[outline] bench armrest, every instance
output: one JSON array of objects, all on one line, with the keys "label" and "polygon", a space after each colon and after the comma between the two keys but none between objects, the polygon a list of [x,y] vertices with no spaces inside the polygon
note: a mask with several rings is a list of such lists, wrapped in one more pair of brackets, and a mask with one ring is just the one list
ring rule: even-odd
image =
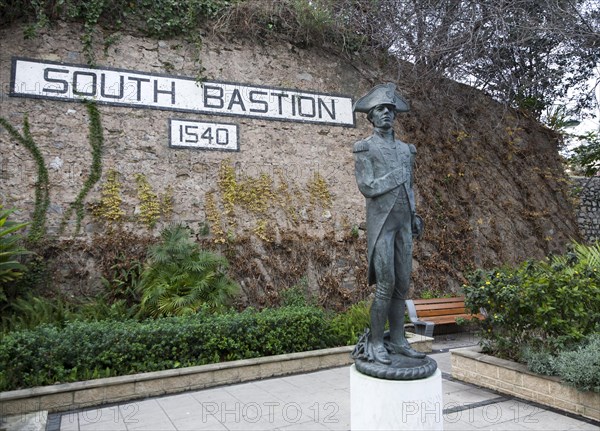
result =
[{"label": "bench armrest", "polygon": [[407,299],[405,302],[409,317],[414,326],[416,334],[421,335],[428,337],[432,337],[435,324],[432,322],[428,322],[420,320],[417,315],[415,306],[413,300]]}]

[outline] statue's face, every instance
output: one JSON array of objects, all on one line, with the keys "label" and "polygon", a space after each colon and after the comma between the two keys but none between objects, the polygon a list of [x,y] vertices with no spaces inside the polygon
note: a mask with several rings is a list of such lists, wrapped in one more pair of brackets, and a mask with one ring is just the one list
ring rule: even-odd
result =
[{"label": "statue's face", "polygon": [[370,120],[375,127],[384,129],[391,128],[393,124],[395,117],[395,113],[393,105],[387,105],[383,104],[376,106],[369,112]]}]

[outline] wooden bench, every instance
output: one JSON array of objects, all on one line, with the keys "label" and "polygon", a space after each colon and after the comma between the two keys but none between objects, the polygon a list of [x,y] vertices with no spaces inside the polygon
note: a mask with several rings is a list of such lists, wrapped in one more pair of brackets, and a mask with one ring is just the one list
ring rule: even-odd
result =
[{"label": "wooden bench", "polygon": [[411,321],[417,334],[431,337],[433,335],[434,325],[440,325],[455,324],[457,318],[462,318],[468,320],[475,318],[481,319],[485,318],[483,314],[470,314],[465,308],[464,297],[453,297],[449,298],[442,298],[424,299],[406,300],[406,307]]}]

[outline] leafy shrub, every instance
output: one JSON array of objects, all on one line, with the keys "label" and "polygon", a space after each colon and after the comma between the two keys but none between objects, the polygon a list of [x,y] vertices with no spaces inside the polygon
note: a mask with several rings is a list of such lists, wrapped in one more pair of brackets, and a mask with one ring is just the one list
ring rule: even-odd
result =
[{"label": "leafy shrub", "polygon": [[200,250],[198,245],[191,240],[189,229],[182,225],[176,224],[164,229],[161,234],[162,241],[149,249],[148,265],[142,274],[139,284],[139,289],[142,294],[140,315],[158,317],[191,314],[196,313],[202,305],[206,304],[215,309],[227,305],[239,288],[225,273],[229,262],[223,257],[207,251]]},{"label": "leafy shrub", "polygon": [[214,17],[232,3],[230,0],[138,0],[134,2],[121,0],[94,0],[82,1],[78,0],[56,1],[47,0],[29,1],[15,0],[10,2],[0,2],[0,10],[1,14],[0,23],[9,23],[18,19],[24,19],[35,23],[33,27],[27,31],[28,36],[33,36],[36,30],[47,25],[52,21],[61,20],[69,20],[82,21],[89,26],[100,22],[120,26],[125,20],[136,29],[153,36],[167,37],[185,33],[194,29],[202,19]]},{"label": "leafy shrub", "polygon": [[3,331],[30,329],[40,325],[50,323],[61,327],[66,322],[71,311],[71,305],[59,299],[53,300],[40,297],[35,297],[28,294],[15,299],[10,302],[9,312],[3,313],[2,320],[2,327]]},{"label": "leafy shrub", "polygon": [[536,373],[548,375],[553,375],[561,377],[563,381],[575,387],[580,390],[589,391],[600,392],[600,334],[594,334],[584,340],[576,349],[563,351],[553,355],[546,350],[538,351],[528,348],[523,350],[522,358],[527,364],[528,369]]},{"label": "leafy shrub", "polygon": [[27,223],[18,223],[8,220],[9,216],[16,210],[4,210],[0,205],[0,283],[4,284],[15,280],[23,275],[23,271],[27,268],[19,262],[18,257],[29,252],[18,243],[22,240],[20,235],[15,232],[27,226]]},{"label": "leafy shrub", "polygon": [[298,282],[291,287],[283,289],[279,292],[281,306],[316,306],[318,303],[318,298],[309,289],[308,280],[306,277],[302,277]]},{"label": "leafy shrub", "polygon": [[336,335],[342,342],[345,345],[351,345],[356,343],[360,335],[364,334],[365,328],[370,327],[370,301],[362,301],[352,306],[348,310],[333,317],[331,323],[332,329]]},{"label": "leafy shrub", "polygon": [[553,375],[556,373],[555,362],[555,357],[547,350],[535,350],[528,346],[523,348],[520,357],[521,361],[526,363],[529,370],[535,373],[546,375]]},{"label": "leafy shrub", "polygon": [[9,217],[15,210],[4,210],[0,204],[0,306],[8,300],[7,293],[4,288],[11,285],[24,274],[27,268],[17,259],[22,255],[31,253],[20,245],[22,237],[16,232],[28,225],[25,223],[18,223],[10,221]]},{"label": "leafy shrub", "polygon": [[52,277],[49,260],[45,255],[45,250],[36,243],[32,248],[32,253],[23,257],[20,261],[27,267],[27,271],[13,283],[11,288],[14,298],[22,294],[27,294],[34,291],[41,292],[49,289],[52,283],[51,277]]},{"label": "leafy shrub", "polygon": [[7,334],[0,341],[0,391],[100,377],[105,377],[211,363],[226,360],[234,360],[324,348],[338,345],[338,340],[331,329],[323,311],[313,307],[290,307],[285,308],[257,311],[250,309],[240,313],[232,312],[214,315],[208,313],[179,317],[173,317],[141,322],[132,321],[68,322],[63,327],[43,325],[34,329]]},{"label": "leafy shrub", "polygon": [[167,37],[184,33],[186,31],[194,31],[202,20],[208,18],[212,18],[216,16],[230,5],[231,1],[227,0],[189,0],[184,2],[176,0],[138,0],[136,6],[132,8],[132,12],[143,17],[145,25],[143,27],[144,31],[150,36]]},{"label": "leafy shrub", "polygon": [[154,237],[144,234],[137,234],[118,227],[103,234],[94,235],[90,244],[85,251],[92,255],[102,274],[102,282],[106,290],[107,299],[109,303],[122,300],[129,306],[134,308],[139,305],[140,299],[139,284],[144,267],[143,263],[147,260],[148,251],[151,245],[155,245],[157,241]]},{"label": "leafy shrub", "polygon": [[27,294],[24,296],[11,300],[9,305],[4,311],[0,320],[0,332],[5,333],[35,328],[41,325],[46,324],[62,327],[68,322],[77,320],[86,321],[97,321],[109,319],[118,320],[130,319],[134,317],[136,308],[129,307],[123,299],[109,302],[102,296],[80,303],[76,303],[59,298],[46,298]]},{"label": "leafy shrub", "polygon": [[505,268],[489,271],[479,270],[469,276],[469,285],[464,287],[467,305],[473,312],[482,308],[486,310],[487,316],[481,323],[481,342],[484,349],[500,356],[518,360],[522,346],[529,346],[536,351],[546,350],[554,355],[600,329],[600,244],[589,246],[574,244],[570,253],[537,262],[529,261],[514,269]]},{"label": "leafy shrub", "polygon": [[556,373],[559,376],[567,383],[572,385],[581,390],[592,391],[600,393],[600,334],[594,334],[589,338],[589,342],[572,351],[561,352],[557,357],[554,362]]},{"label": "leafy shrub", "polygon": [[[122,302],[132,309],[134,315],[138,311],[140,299],[139,296],[139,284],[141,279],[141,275],[143,271],[143,264],[138,261],[131,261],[127,267],[127,262],[120,264],[115,264],[110,268],[113,272],[109,279],[102,277],[102,282],[106,291],[106,295],[111,302]],[[123,257],[123,261],[127,260]]]}]

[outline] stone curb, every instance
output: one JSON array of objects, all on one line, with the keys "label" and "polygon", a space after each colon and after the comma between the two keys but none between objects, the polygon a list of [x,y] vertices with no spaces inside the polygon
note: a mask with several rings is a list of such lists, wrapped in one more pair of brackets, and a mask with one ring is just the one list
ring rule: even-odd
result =
[{"label": "stone curb", "polygon": [[[19,415],[38,411],[59,412],[106,404],[206,388],[298,373],[312,372],[322,369],[348,365],[353,362],[350,356],[354,346],[340,347],[226,362],[161,371],[38,387],[0,393],[0,416]],[[432,338],[413,335],[408,340],[416,350],[427,352],[431,351]]]},{"label": "stone curb", "polygon": [[457,379],[495,390],[495,391],[531,401],[598,421],[600,420],[600,393],[580,391],[561,382],[561,379],[555,376],[546,376],[530,372],[525,365],[483,354],[478,346],[451,350],[452,376]]}]

